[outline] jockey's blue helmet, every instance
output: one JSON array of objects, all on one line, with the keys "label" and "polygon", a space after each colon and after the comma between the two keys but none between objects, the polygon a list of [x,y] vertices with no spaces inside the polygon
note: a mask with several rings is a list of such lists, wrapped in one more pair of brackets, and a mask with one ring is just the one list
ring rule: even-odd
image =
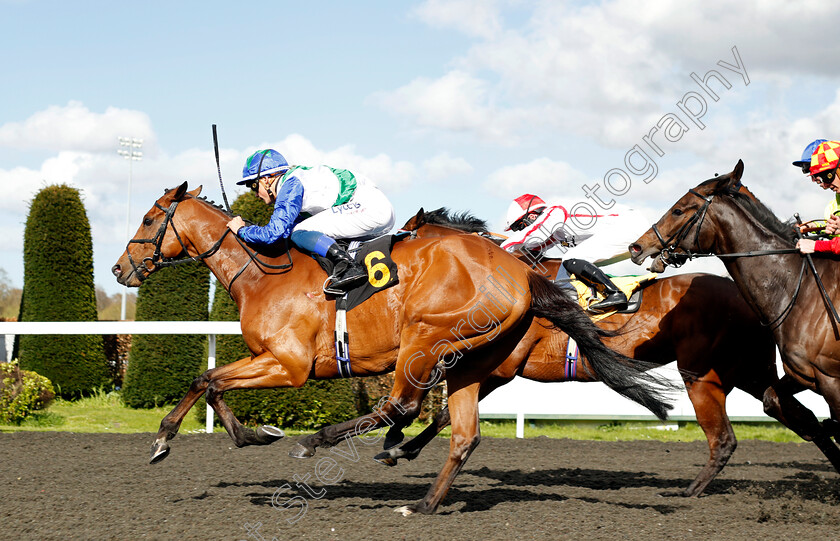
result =
[{"label": "jockey's blue helmet", "polygon": [[[806,146],[803,152],[800,160],[792,162],[793,165],[797,167],[802,168],[810,167],[811,163],[811,158],[813,154],[817,149],[820,144],[827,141],[826,139],[817,139]],[[805,169],[802,170],[805,172]]]},{"label": "jockey's blue helmet", "polygon": [[275,174],[289,169],[290,167],[282,154],[272,149],[266,149],[257,151],[247,158],[242,175],[242,180],[235,184],[242,185],[261,177]]}]

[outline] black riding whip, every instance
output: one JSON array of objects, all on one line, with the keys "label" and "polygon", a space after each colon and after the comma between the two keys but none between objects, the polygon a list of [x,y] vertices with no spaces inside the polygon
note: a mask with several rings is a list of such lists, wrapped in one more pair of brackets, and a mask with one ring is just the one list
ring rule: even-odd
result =
[{"label": "black riding whip", "polygon": [[[840,322],[840,318],[826,290],[816,269],[810,254],[803,254],[806,259],[811,270],[816,280],[819,289],[826,305],[829,309],[834,321]],[[801,223],[801,218],[797,212],[794,216],[797,223]],[[797,226],[795,229],[798,237],[801,239],[802,235]]]},{"label": "black riding whip", "polygon": [[226,194],[223,183],[222,178],[220,167],[220,162],[218,141],[216,125],[212,124],[212,129],[215,157],[222,195],[227,211],[232,214],[232,212],[226,196]]}]

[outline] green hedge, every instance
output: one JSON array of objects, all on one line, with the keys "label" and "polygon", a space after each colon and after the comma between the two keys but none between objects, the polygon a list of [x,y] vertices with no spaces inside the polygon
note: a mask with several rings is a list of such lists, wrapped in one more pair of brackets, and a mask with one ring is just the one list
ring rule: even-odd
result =
[{"label": "green hedge", "polygon": [[[224,399],[241,422],[253,425],[264,424],[300,428],[314,428],[350,419],[358,415],[357,398],[354,387],[349,380],[311,380],[299,389],[236,390],[226,393]],[[261,225],[267,224],[273,209],[249,192],[238,197],[232,204],[233,212],[254,223]],[[249,352],[241,336],[218,336],[216,353],[219,366],[250,356]],[[237,321],[239,317],[237,307],[223,288],[216,287],[210,320]],[[200,419],[204,418],[205,407],[195,407],[196,414]]]},{"label": "green hedge", "polygon": [[7,424],[19,424],[34,411],[45,408],[55,396],[54,388],[48,379],[34,372],[20,369],[17,360],[7,363],[0,363],[0,423]]},{"label": "green hedge", "polygon": [[[200,374],[206,355],[206,335],[135,335],[132,339],[122,396],[126,404],[135,408],[145,408],[177,402],[185,394],[194,378]],[[136,319],[146,321],[204,321],[208,320],[209,271],[203,263],[194,262],[161,269],[150,275],[139,289],[136,311]]]},{"label": "green hedge", "polygon": [[[93,268],[92,243],[89,223],[79,190],[65,185],[50,185],[38,192],[31,204],[24,235],[24,283],[19,321],[97,321],[97,315]],[[37,372],[52,381],[62,395],[68,398],[83,395],[108,384],[108,366],[101,335],[21,335],[17,350],[22,368]]]}]

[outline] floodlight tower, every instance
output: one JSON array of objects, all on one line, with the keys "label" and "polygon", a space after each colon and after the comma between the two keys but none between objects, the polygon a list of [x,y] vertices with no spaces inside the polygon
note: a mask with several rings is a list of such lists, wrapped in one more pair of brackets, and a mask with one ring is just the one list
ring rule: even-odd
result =
[{"label": "floodlight tower", "polygon": [[[132,162],[142,160],[142,151],[143,139],[122,137],[118,137],[120,148],[116,152],[129,161],[129,171],[127,195],[126,232],[126,243],[130,238],[130,204],[132,173]],[[126,320],[126,296],[127,288],[125,285],[122,292],[121,313],[121,320]]]}]

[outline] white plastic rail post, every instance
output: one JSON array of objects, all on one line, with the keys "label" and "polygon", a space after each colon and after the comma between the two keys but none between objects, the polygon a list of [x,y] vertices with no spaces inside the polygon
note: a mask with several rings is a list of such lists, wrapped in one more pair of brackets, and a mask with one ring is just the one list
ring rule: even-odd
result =
[{"label": "white plastic rail post", "polygon": [[524,413],[519,411],[516,415],[516,438],[524,438]]}]

